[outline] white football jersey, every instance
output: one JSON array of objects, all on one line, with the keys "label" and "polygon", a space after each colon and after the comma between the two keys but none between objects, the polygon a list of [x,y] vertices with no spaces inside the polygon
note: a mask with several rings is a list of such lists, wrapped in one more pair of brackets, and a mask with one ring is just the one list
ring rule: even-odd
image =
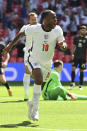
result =
[{"label": "white football jersey", "polygon": [[[32,38],[30,34],[29,37],[27,37],[25,44],[25,52],[27,53],[30,48],[31,48],[32,44]],[[20,32],[25,32],[26,29],[32,25],[28,24],[28,25],[21,26],[23,27],[20,29]]]},{"label": "white football jersey", "polygon": [[22,26],[22,27],[19,32],[24,32],[27,27],[31,25],[29,24],[27,25]]},{"label": "white football jersey", "polygon": [[[25,30],[26,40],[30,38],[32,39],[32,49],[30,53],[30,57],[38,61],[38,62],[42,62],[41,61],[45,63],[46,61],[46,63],[51,60],[52,60],[54,54],[54,50],[57,42],[58,40],[59,43],[64,41],[63,32],[60,26],[56,25],[56,27],[50,31],[48,32],[44,31],[42,28],[41,24],[37,24],[39,25],[35,25],[27,26],[27,28]],[[28,41],[26,44],[26,47],[28,47]]]},{"label": "white football jersey", "polygon": [[[26,40],[25,45],[25,50],[24,50],[27,54],[28,52],[28,51],[32,44],[32,41],[30,37],[29,36]],[[32,25],[29,24],[27,25],[22,26],[22,29],[21,27],[20,32],[25,32],[26,28],[27,28]]]}]

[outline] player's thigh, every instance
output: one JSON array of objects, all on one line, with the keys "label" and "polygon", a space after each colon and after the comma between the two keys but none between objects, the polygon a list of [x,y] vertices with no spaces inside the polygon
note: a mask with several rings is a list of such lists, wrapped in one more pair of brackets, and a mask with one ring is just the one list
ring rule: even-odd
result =
[{"label": "player's thigh", "polygon": [[62,98],[65,99],[66,97],[66,95],[63,89],[59,87],[55,87],[51,89],[49,94],[49,98],[52,100],[57,100],[58,96],[64,97]]},{"label": "player's thigh", "polygon": [[43,82],[46,82],[49,77],[51,70],[51,63],[46,63],[48,64],[44,64],[42,65],[41,63],[41,67],[43,75]]},{"label": "player's thigh", "polygon": [[60,88],[62,89],[65,94],[69,93],[67,89],[62,86]]},{"label": "player's thigh", "polygon": [[58,87],[54,87],[48,91],[49,99],[52,100],[57,100],[58,94],[59,96],[59,91]]},{"label": "player's thigh", "polygon": [[65,100],[66,100],[66,96],[67,94],[63,87],[58,87],[56,91],[58,92],[58,96],[60,96]]},{"label": "player's thigh", "polygon": [[6,79],[4,73],[3,73],[1,74],[0,75],[0,82],[5,83],[6,83]]},{"label": "player's thigh", "polygon": [[34,79],[36,84],[41,85],[43,82],[43,77],[42,70],[39,68],[35,68],[34,70],[33,68],[32,75]]},{"label": "player's thigh", "polygon": [[34,80],[36,84],[41,85],[43,82],[43,73],[42,72],[40,63],[39,63],[35,60],[33,58],[29,58],[28,61],[28,65],[27,63],[28,67],[28,68],[31,73],[31,75],[32,75]]}]

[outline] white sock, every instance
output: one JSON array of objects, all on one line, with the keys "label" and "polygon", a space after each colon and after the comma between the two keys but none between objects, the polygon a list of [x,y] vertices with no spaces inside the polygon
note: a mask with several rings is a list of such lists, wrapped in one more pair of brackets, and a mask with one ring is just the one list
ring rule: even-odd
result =
[{"label": "white sock", "polygon": [[26,95],[30,94],[27,92],[29,92],[30,80],[30,74],[23,73],[25,74],[24,75],[23,81],[25,94]]},{"label": "white sock", "polygon": [[33,105],[33,111],[37,111],[39,106],[39,101],[41,93],[41,85],[34,84],[33,93],[33,97],[32,101]]}]

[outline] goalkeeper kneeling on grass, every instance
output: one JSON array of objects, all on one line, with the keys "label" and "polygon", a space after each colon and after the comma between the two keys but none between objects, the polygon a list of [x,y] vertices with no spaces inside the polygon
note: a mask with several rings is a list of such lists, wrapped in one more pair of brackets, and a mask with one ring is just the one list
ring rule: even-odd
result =
[{"label": "goalkeeper kneeling on grass", "polygon": [[69,93],[62,85],[60,81],[60,73],[62,70],[63,66],[63,62],[58,60],[57,59],[54,63],[54,70],[52,70],[48,79],[43,88],[42,95],[43,99],[46,100],[66,100],[70,99],[77,100],[77,99],[82,100],[87,100],[87,96],[78,95]]}]

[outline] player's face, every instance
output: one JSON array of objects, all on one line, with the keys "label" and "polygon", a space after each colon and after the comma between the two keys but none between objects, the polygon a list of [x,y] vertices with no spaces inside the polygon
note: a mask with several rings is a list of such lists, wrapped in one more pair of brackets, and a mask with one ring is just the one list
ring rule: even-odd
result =
[{"label": "player's face", "polygon": [[51,29],[55,28],[57,20],[56,18],[56,14],[53,12],[49,13],[49,14],[46,19],[46,23],[49,29]]},{"label": "player's face", "polygon": [[61,72],[63,68],[63,65],[59,65],[58,69],[59,67],[59,72]]},{"label": "player's face", "polygon": [[81,29],[80,32],[81,35],[84,36],[86,35],[87,31],[86,29]]},{"label": "player's face", "polygon": [[33,25],[37,24],[37,15],[31,15],[29,20],[29,24]]}]

